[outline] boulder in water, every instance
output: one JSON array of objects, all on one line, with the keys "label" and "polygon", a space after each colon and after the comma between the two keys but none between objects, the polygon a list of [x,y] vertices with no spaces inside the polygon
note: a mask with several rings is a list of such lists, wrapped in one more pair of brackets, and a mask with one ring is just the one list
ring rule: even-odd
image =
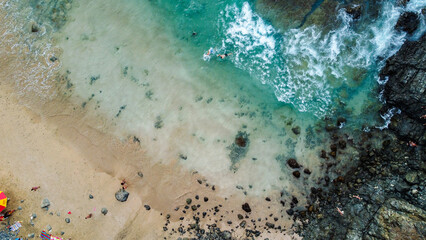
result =
[{"label": "boulder in water", "polygon": [[292,168],[299,168],[300,166],[296,160],[297,159],[292,158],[287,160],[287,164]]},{"label": "boulder in water", "polygon": [[350,5],[352,6],[347,6],[345,9],[346,13],[350,15],[353,19],[359,19],[361,15],[362,11],[362,9],[361,5]]},{"label": "boulder in water", "polygon": [[121,189],[115,193],[115,196],[118,201],[123,202],[127,201],[129,194],[126,190],[122,189]]},{"label": "boulder in water", "polygon": [[420,20],[418,14],[414,12],[403,12],[399,18],[395,27],[398,31],[399,30],[409,33],[407,34],[411,34],[415,31],[416,31],[420,23]]}]

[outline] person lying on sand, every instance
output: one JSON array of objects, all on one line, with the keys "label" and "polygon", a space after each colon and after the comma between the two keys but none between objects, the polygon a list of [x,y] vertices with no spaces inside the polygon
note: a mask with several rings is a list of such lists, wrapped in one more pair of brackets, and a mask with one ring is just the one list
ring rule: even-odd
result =
[{"label": "person lying on sand", "polygon": [[31,191],[35,191],[41,187],[39,186],[35,186],[37,187],[33,187],[32,186]]},{"label": "person lying on sand", "polygon": [[91,218],[92,217],[92,213],[91,213],[84,218],[86,219]]}]

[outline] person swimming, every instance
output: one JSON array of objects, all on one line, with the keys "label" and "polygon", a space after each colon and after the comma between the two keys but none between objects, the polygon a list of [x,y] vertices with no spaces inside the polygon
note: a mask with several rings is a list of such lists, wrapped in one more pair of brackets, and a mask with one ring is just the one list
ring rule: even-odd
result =
[{"label": "person swimming", "polygon": [[207,51],[206,55],[209,56],[215,54],[215,50],[212,48],[211,48]]},{"label": "person swimming", "polygon": [[219,58],[223,59],[227,57],[233,53],[226,53],[224,54],[218,54],[217,57],[221,57]]}]

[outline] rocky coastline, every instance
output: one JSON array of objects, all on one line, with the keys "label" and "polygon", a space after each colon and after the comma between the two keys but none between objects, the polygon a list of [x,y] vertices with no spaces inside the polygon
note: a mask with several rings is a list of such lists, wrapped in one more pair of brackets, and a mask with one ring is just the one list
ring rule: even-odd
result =
[{"label": "rocky coastline", "polygon": [[[424,239],[426,235],[426,207],[425,174],[426,170],[425,155],[425,135],[426,93],[426,76],[425,72],[426,60],[426,34],[419,39],[415,41],[407,41],[397,53],[386,61],[386,65],[381,71],[380,76],[382,80],[386,81],[383,92],[385,103],[381,111],[385,113],[391,109],[400,109],[399,114],[395,114],[392,118],[388,129],[381,130],[375,129],[369,132],[363,132],[358,140],[351,144],[359,154],[358,158],[354,160],[356,164],[347,173],[330,180],[330,186],[326,191],[321,188],[312,188],[305,211],[299,212],[295,215],[295,220],[300,220],[299,231],[300,235],[307,239]],[[334,129],[332,135],[343,135],[340,129]]]}]

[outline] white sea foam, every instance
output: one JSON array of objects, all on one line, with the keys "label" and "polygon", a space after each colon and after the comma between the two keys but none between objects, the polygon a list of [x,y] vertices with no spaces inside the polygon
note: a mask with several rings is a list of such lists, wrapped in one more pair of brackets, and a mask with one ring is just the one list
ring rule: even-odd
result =
[{"label": "white sea foam", "polygon": [[[395,6],[393,2],[383,2],[377,20],[362,24],[360,29],[355,29],[352,17],[343,9],[339,9],[334,29],[326,33],[316,26],[311,26],[300,29],[294,29],[281,33],[263,20],[259,15],[253,12],[249,3],[245,2],[240,9],[236,4],[228,5],[222,13],[219,22],[222,26],[225,36],[221,49],[235,52],[236,56],[232,59],[236,67],[247,71],[264,84],[272,86],[278,100],[284,102],[293,104],[300,112],[311,112],[318,116],[330,113],[333,102],[340,97],[332,90],[346,85],[357,86],[365,77],[363,72],[370,71],[372,67],[376,69],[383,65],[385,59],[394,54],[405,41],[405,34],[394,30],[394,27],[403,8]],[[407,9],[418,11],[425,5],[423,1],[413,1],[408,4]]]},{"label": "white sea foam", "polygon": [[397,108],[394,107],[390,109],[384,114],[380,117],[384,120],[384,124],[381,126],[376,126],[376,128],[382,130],[388,128],[389,125],[393,116],[396,114],[400,114],[401,112],[401,110]]}]

